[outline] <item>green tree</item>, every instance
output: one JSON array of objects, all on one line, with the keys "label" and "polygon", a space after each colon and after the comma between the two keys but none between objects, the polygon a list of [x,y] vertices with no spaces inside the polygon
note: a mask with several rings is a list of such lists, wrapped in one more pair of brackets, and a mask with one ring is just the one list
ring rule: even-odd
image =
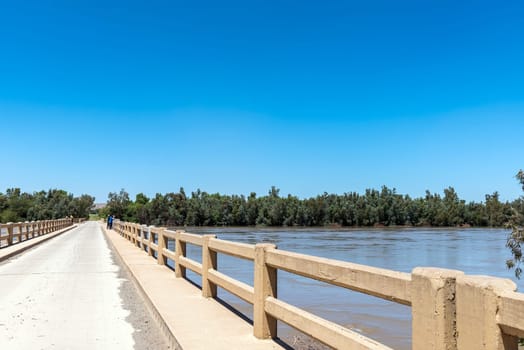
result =
[{"label": "green tree", "polygon": [[89,218],[90,211],[93,206],[95,198],[92,196],[84,194],[79,197],[73,198],[70,209],[70,215],[71,215],[77,218]]},{"label": "green tree", "polygon": [[104,209],[104,214],[109,215],[113,215],[117,218],[125,220],[127,219],[127,213],[128,207],[131,203],[129,198],[129,194],[122,188],[119,193],[115,193],[111,192],[108,195],[108,200],[107,205]]},{"label": "green tree", "polygon": [[[521,265],[524,260],[522,253],[522,245],[524,242],[524,229],[520,224],[522,221],[522,217],[523,213],[513,209],[513,214],[510,219],[508,225],[512,230],[508,237],[506,246],[511,250],[512,258],[506,261],[506,266],[510,269],[514,268],[516,277],[520,278],[522,271]],[[524,190],[524,171],[520,170],[517,174],[516,177],[522,187],[523,192]]]},{"label": "green tree", "polygon": [[20,188],[11,188],[6,190],[6,203],[7,208],[2,212],[1,219],[2,222],[13,222],[26,221],[28,218],[28,214],[31,207],[32,201],[32,197],[30,194],[21,192]]}]

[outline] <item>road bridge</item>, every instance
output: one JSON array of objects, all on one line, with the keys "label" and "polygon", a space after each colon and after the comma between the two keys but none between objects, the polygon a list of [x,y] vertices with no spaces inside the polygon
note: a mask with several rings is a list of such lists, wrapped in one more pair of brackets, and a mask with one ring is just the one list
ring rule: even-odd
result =
[{"label": "road bridge", "polygon": [[[432,268],[415,268],[411,274],[284,251],[271,244],[242,244],[218,239],[212,235],[197,235],[185,232],[116,221],[113,230],[105,230],[100,223],[90,222],[71,229],[71,224],[60,221],[45,224],[23,223],[7,225],[7,233],[0,231],[0,241],[4,246],[0,251],[0,277],[0,347],[20,349],[122,349],[171,348],[194,349],[279,349],[287,347],[278,340],[276,322],[283,322],[335,349],[361,349],[388,350],[388,346],[287,303],[278,298],[277,274],[280,270],[409,306],[412,311],[412,349],[505,350],[518,350],[518,338],[524,338],[524,294],[515,292],[516,286],[512,281],[488,276],[469,276],[460,271]],[[253,285],[246,284],[221,273],[217,261],[219,253],[253,262],[254,276]],[[222,288],[253,305],[252,322],[248,322],[216,300],[217,288]],[[59,236],[14,258],[4,260],[28,244],[51,235]],[[187,281],[185,275],[188,268],[202,277],[201,289]],[[200,248],[202,260],[196,262],[185,255],[189,244]],[[137,293],[132,293],[131,280],[137,287]],[[166,266],[169,260],[174,267],[174,271]]]}]

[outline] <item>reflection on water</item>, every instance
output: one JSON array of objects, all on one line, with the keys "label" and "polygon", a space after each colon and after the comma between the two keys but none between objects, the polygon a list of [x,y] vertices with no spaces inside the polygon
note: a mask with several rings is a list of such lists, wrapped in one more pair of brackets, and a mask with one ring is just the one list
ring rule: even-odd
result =
[{"label": "reflection on water", "polygon": [[[265,242],[274,243],[280,249],[400,271],[407,272],[418,266],[430,266],[461,270],[468,274],[479,274],[510,278],[516,282],[519,290],[524,290],[524,281],[515,279],[512,271],[506,270],[505,261],[510,255],[505,245],[508,231],[500,229],[359,229],[338,230],[318,229],[267,229],[245,228],[190,228],[188,232],[203,234],[215,234],[222,239],[252,244]],[[284,272],[279,270],[278,281],[278,298],[320,316],[350,328],[397,349],[411,349],[411,308]],[[247,261],[219,254],[218,261],[220,271],[247,284],[253,284],[253,262]],[[239,310],[251,319],[252,307],[229,293],[219,289],[219,297]],[[187,256],[201,262],[201,253],[199,247],[188,246]],[[293,331],[284,325],[279,325],[279,334],[290,336]],[[200,284],[200,277],[188,272],[188,278]]]}]

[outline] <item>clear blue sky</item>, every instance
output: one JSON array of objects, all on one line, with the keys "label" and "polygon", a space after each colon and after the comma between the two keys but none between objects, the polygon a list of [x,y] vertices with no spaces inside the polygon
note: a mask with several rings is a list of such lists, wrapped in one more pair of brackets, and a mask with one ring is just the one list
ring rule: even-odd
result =
[{"label": "clear blue sky", "polygon": [[308,197],[324,192],[341,193],[386,185],[413,196],[423,196],[426,189],[436,193],[452,185],[464,199],[482,201],[485,194],[499,191],[503,199],[511,200],[522,194],[514,176],[524,165],[524,4],[520,1],[339,1],[321,2],[287,1],[89,1],[0,1],[0,192],[11,186],[30,191],[53,188],[95,195],[98,202],[105,201],[109,192],[125,188],[131,194],[177,191],[181,185],[189,192],[199,188],[211,192],[247,194],[252,191],[265,195],[272,184],[280,188],[282,193]]}]

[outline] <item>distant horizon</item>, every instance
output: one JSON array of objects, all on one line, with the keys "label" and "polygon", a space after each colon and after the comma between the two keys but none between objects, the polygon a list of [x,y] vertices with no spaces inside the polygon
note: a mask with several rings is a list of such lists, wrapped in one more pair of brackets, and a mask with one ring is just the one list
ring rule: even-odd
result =
[{"label": "distant horizon", "polygon": [[305,199],[323,193],[364,192],[366,188],[380,189],[382,184],[415,198],[423,196],[427,189],[438,194],[451,185],[463,200],[482,202],[485,195],[498,191],[503,202],[513,200],[524,194],[514,176],[524,165],[520,143],[524,133],[524,49],[523,2],[426,2],[377,0],[367,4],[337,0],[324,4],[287,0],[279,2],[201,1],[195,4],[155,0],[145,3],[116,0],[67,3],[61,0],[54,2],[30,1],[5,5],[0,14],[0,33],[4,33],[0,58],[0,158],[2,162],[0,188],[17,187],[30,192],[59,187],[75,194],[87,193],[105,202],[108,193],[125,188],[132,197],[141,192],[147,195],[200,188],[210,193],[263,195],[274,185],[282,191]]}]

